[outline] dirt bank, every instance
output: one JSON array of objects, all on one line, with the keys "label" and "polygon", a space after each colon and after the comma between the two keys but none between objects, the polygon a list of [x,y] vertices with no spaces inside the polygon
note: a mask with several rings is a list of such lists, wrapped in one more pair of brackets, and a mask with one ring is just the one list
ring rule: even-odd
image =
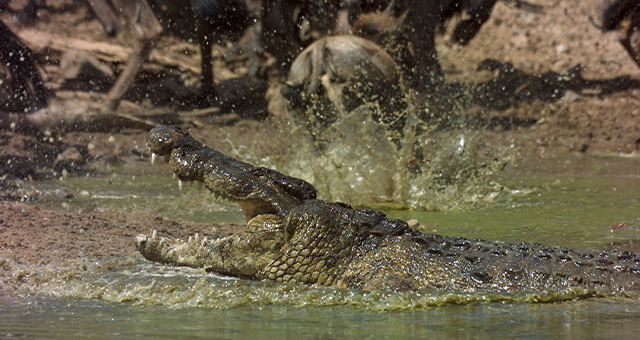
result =
[{"label": "dirt bank", "polygon": [[84,210],[72,211],[50,211],[22,203],[8,202],[0,202],[0,295],[10,294],[19,286],[21,281],[29,281],[29,272],[22,272],[20,264],[43,264],[57,263],[73,259],[102,260],[118,257],[141,257],[134,245],[135,236],[156,229],[160,234],[183,239],[195,233],[210,236],[215,235],[222,236],[238,231],[241,226],[227,223],[204,224],[187,221],[178,221],[155,215],[141,214],[124,214],[111,211]]}]

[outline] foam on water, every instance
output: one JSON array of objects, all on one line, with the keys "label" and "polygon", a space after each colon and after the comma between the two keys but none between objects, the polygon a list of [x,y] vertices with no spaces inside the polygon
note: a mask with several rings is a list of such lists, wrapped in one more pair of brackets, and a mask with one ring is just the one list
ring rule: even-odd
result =
[{"label": "foam on water", "polygon": [[405,292],[351,290],[332,288],[319,288],[296,284],[261,282],[218,276],[198,269],[182,268],[151,264],[140,259],[127,258],[94,262],[83,260],[75,260],[53,265],[5,263],[5,268],[15,271],[14,280],[5,282],[10,287],[29,296],[47,296],[70,298],[97,299],[118,303],[127,302],[139,305],[163,305],[178,309],[189,308],[203,308],[226,309],[247,306],[350,306],[355,308],[374,311],[413,310],[435,306],[501,302],[518,302],[535,303],[573,300],[586,297],[603,297],[636,301],[640,298],[636,292],[607,292],[574,288],[561,291],[545,290],[535,292],[481,291],[444,291],[424,290]]}]

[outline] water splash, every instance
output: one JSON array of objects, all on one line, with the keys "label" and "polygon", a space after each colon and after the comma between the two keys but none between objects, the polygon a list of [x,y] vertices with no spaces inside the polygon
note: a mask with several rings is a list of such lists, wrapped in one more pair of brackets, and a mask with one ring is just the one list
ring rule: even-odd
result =
[{"label": "water splash", "polygon": [[141,259],[127,258],[118,258],[102,261],[72,260],[58,264],[20,264],[10,261],[3,264],[4,270],[11,275],[4,276],[4,288],[29,296],[51,296],[61,298],[95,299],[118,303],[126,302],[138,305],[162,305],[177,309],[207,308],[226,309],[248,306],[348,306],[369,311],[415,310],[434,306],[505,302],[541,303],[565,301],[591,297],[603,297],[616,300],[623,299],[638,301],[638,294],[634,292],[612,292],[571,288],[559,291],[548,289],[537,291],[514,292],[504,291],[447,291],[423,290],[404,292],[351,290],[328,287],[322,288],[296,284],[264,282],[217,276],[198,269],[151,264]]},{"label": "water splash", "polygon": [[235,155],[251,162],[276,169],[286,174],[307,180],[317,188],[321,199],[347,202],[354,205],[398,209],[406,208],[436,210],[467,209],[471,207],[481,207],[490,204],[503,190],[502,186],[490,180],[509,158],[505,157],[493,164],[478,166],[476,160],[476,146],[477,132],[462,128],[443,131],[431,126],[420,120],[409,109],[406,113],[407,119],[403,132],[393,131],[371,118],[376,109],[373,105],[364,105],[329,126],[321,134],[309,133],[305,128],[291,129],[293,143],[286,154],[256,159],[247,159],[247,154]]}]

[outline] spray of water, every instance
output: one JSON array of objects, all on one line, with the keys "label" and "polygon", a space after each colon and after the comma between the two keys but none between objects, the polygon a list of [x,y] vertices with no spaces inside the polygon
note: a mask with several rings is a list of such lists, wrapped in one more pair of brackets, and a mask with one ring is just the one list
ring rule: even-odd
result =
[{"label": "spray of water", "polygon": [[320,134],[312,133],[303,128],[290,130],[293,142],[286,154],[270,156],[258,159],[246,159],[253,163],[274,168],[289,175],[307,180],[317,188],[321,199],[346,202],[356,206],[365,206],[383,209],[402,209],[453,210],[480,207],[490,204],[502,191],[502,187],[491,180],[497,169],[504,165],[505,157],[495,163],[479,167],[476,163],[476,146],[477,132],[467,129],[450,129],[444,130],[429,126],[408,109],[406,122],[402,132],[393,131],[383,124],[371,119],[376,109],[375,105],[363,105],[330,125]]}]

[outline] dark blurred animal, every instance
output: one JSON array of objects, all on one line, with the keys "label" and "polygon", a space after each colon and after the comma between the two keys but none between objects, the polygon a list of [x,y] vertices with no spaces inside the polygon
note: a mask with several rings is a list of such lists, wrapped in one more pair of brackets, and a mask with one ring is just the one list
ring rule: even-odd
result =
[{"label": "dark blurred animal", "polygon": [[416,64],[409,74],[408,81],[413,87],[422,88],[428,88],[444,81],[443,73],[437,58],[437,52],[435,46],[435,38],[438,31],[443,24],[455,16],[465,13],[468,18],[459,22],[454,29],[452,35],[452,40],[463,45],[468,43],[478,32],[483,24],[487,21],[497,0],[447,0],[425,1],[416,0],[408,13],[404,23],[405,29],[410,31],[407,36],[412,45]]},{"label": "dark blurred animal", "polygon": [[[435,46],[435,36],[444,24],[453,17],[465,13],[468,18],[459,22],[452,33],[453,41],[463,44],[469,43],[489,17],[496,0],[335,0],[325,1],[326,7],[325,12],[339,12],[334,16],[337,22],[335,30],[341,33],[353,33],[381,43],[380,38],[393,36],[393,39],[404,39],[400,44],[405,44],[405,53],[399,62],[405,70],[407,80],[416,87],[428,87],[443,81],[443,74],[438,62]],[[269,0],[282,7],[295,0]],[[287,40],[301,45],[293,32],[288,32]],[[284,18],[294,14],[281,11],[277,16]],[[413,61],[405,54],[412,49]],[[345,24],[353,29],[344,30]],[[282,22],[290,22],[294,19],[287,19]],[[290,51],[296,51],[294,46]],[[296,0],[303,3],[308,1]]]},{"label": "dark blurred animal", "polygon": [[[338,12],[337,16],[325,15],[330,18],[337,18],[336,31],[345,25],[343,20],[353,21],[351,32],[380,43],[374,36],[389,36],[388,32],[393,31],[393,39],[402,39],[397,45],[404,45],[404,51],[394,56],[404,69],[405,78],[411,86],[422,89],[431,87],[444,81],[443,73],[438,62],[435,44],[435,37],[446,22],[457,16],[464,17],[456,25],[452,33],[452,40],[463,45],[467,44],[479,31],[482,26],[489,18],[493,8],[498,0],[334,0],[324,2],[327,7],[322,14]],[[522,0],[503,0],[527,11],[541,12],[543,8],[528,3]],[[291,2],[302,3],[313,2],[301,0],[268,0],[282,7]],[[283,23],[295,21],[292,19],[281,19],[294,15],[283,10],[277,14]],[[286,34],[289,44],[299,43],[292,31]],[[304,5],[300,11],[305,11]],[[294,46],[290,51],[296,51]],[[266,11],[270,10],[268,5]]]},{"label": "dark blurred animal", "polygon": [[[261,38],[264,46],[276,59],[279,67],[283,70],[287,70],[298,54],[315,40],[327,34],[350,34],[350,27],[348,19],[352,4],[357,4],[358,0],[333,0],[321,1],[299,0],[265,0],[262,21],[264,29]],[[308,38],[303,38],[305,31],[312,31],[319,34],[308,34]]]},{"label": "dark blurred animal", "polygon": [[392,12],[393,2],[383,11],[378,11],[361,14],[351,25],[353,34],[370,40],[382,47],[387,51],[401,68],[404,76],[409,77],[416,64],[416,59],[412,51],[412,47],[410,42],[403,30],[404,21],[410,9],[397,16]]},{"label": "dark blurred animal", "polygon": [[2,83],[0,94],[0,110],[8,112],[32,112],[47,106],[48,102],[48,92],[44,85],[43,80],[36,66],[35,59],[32,52],[5,24],[0,21],[0,69],[5,68],[6,73]]},{"label": "dark blurred animal", "polygon": [[[132,54],[123,71],[119,76],[115,84],[107,94],[105,102],[111,109],[115,109],[132,83],[142,64],[148,57],[156,40],[163,31],[155,12],[163,11],[170,12],[171,16],[181,18],[177,21],[167,20],[166,25],[176,24],[188,26],[181,29],[195,33],[201,50],[202,62],[200,99],[203,99],[203,104],[210,104],[216,100],[211,53],[212,44],[219,42],[220,36],[231,31],[240,32],[252,22],[257,22],[260,17],[262,0],[192,0],[188,3],[174,0],[154,0],[150,3],[146,0],[91,0],[89,3],[94,12],[102,23],[106,33],[112,36],[119,33],[126,27],[130,27],[134,34],[135,40]],[[258,66],[252,66],[252,71],[254,75]],[[253,64],[257,63],[254,57]]]},{"label": "dark blurred animal", "polygon": [[[291,112],[294,119],[305,125],[311,124],[321,127],[336,121],[361,105],[368,103],[378,103],[380,110],[373,118],[387,125],[393,125],[399,120],[404,102],[404,97],[400,87],[400,79],[395,62],[383,49],[371,41],[352,35],[325,36],[316,41],[299,54],[291,66],[287,83],[283,89],[283,95],[289,100]],[[307,110],[307,106],[315,106],[315,110]]]},{"label": "dark blurred animal", "polygon": [[[474,38],[482,26],[489,18],[497,0],[394,0],[390,2],[359,0],[365,4],[359,8],[362,13],[377,9],[378,13],[372,16],[362,15],[354,24],[354,33],[363,35],[377,42],[376,38],[370,37],[381,31],[390,31],[384,26],[391,27],[395,35],[394,39],[404,39],[405,50],[399,55],[393,56],[403,58],[399,62],[405,70],[405,79],[412,87],[423,89],[438,85],[445,80],[438,59],[435,43],[436,36],[446,22],[459,15],[464,18],[456,24],[451,35],[452,41],[465,45]],[[502,0],[513,3],[517,7],[532,12],[542,13],[542,7],[528,3],[522,0]],[[381,3],[386,4],[387,8],[383,12]],[[412,57],[407,54],[410,49]],[[358,7],[351,5],[352,9]]]},{"label": "dark blurred animal", "polygon": [[103,25],[105,32],[112,37],[123,30],[125,26],[120,22],[122,17],[125,21],[127,26],[132,28],[135,40],[134,41],[133,51],[123,71],[118,77],[115,83],[106,96],[105,103],[112,110],[116,108],[124,95],[131,85],[141,66],[149,56],[153,48],[155,42],[163,30],[146,0],[92,0],[88,2],[93,11]]},{"label": "dark blurred animal", "polygon": [[606,31],[615,29],[619,27],[626,18],[629,21],[627,26],[625,35],[619,38],[621,43],[625,48],[636,63],[640,66],[640,1],[634,0],[617,0],[612,3],[609,3],[604,10],[602,17],[602,29]]},{"label": "dark blurred animal", "polygon": [[[220,43],[219,38],[229,32],[233,32],[244,31],[254,20],[257,22],[261,15],[261,0],[191,0],[191,6],[195,20],[195,27],[201,52],[202,60],[201,85],[201,94],[208,103],[214,101],[216,96],[213,78],[212,57],[212,43]],[[259,35],[261,26],[258,24],[250,29],[247,33],[252,34]],[[253,64],[253,69],[249,72],[254,74],[257,70],[257,65]],[[256,39],[258,36],[248,36],[250,43],[256,44],[250,39]],[[244,52],[250,53],[256,49],[254,47]]]},{"label": "dark blurred animal", "polygon": [[265,0],[262,21],[265,28],[262,38],[267,51],[274,55],[282,69],[287,69],[299,53],[316,40],[326,35],[344,35],[353,33],[350,22],[357,16],[368,11],[372,11],[388,3],[388,0],[326,0],[322,1],[304,0]]}]

